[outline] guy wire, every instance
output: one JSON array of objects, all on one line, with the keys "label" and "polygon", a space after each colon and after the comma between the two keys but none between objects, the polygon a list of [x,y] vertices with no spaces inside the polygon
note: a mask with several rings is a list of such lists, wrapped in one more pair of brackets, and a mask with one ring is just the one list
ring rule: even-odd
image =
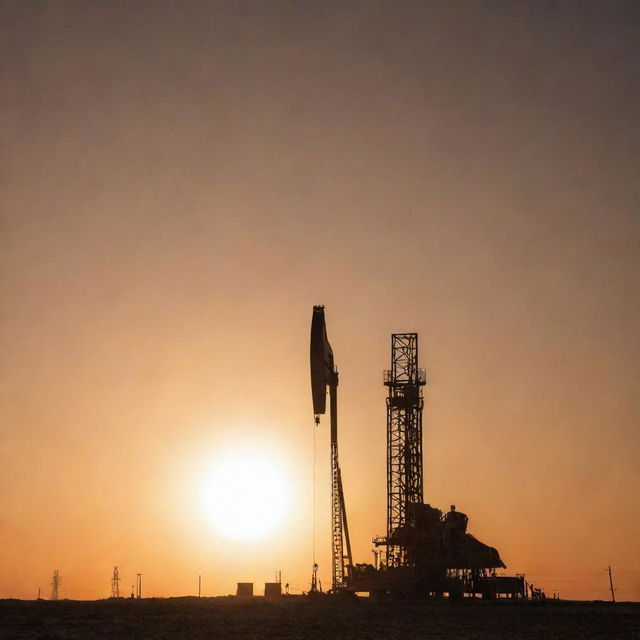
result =
[{"label": "guy wire", "polygon": [[313,521],[312,544],[313,566],[316,564],[316,435],[317,423],[314,419],[313,430],[313,462],[312,469],[313,479],[312,483],[313,487]]}]

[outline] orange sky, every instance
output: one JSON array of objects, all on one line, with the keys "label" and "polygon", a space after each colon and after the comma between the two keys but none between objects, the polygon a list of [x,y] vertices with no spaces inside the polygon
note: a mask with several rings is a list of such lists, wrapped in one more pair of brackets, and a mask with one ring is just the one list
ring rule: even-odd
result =
[{"label": "orange sky", "polygon": [[[146,595],[195,594],[200,573],[207,595],[233,592],[237,580],[264,582],[279,568],[292,587],[308,588],[311,561],[313,440],[308,348],[312,304],[325,304],[330,338],[340,372],[340,452],[355,560],[371,562],[371,537],[385,530],[385,410],[381,371],[389,366],[390,332],[417,330],[428,378],[425,408],[425,499],[443,509],[453,502],[470,517],[470,533],[498,548],[510,571],[528,571],[533,582],[568,597],[608,599],[606,566],[613,565],[619,599],[640,599],[639,427],[640,283],[638,4],[633,2],[518,3],[443,1],[419,2],[25,2],[3,0],[0,373],[0,597],[34,597],[40,585],[48,595],[51,572],[60,569],[63,597],[98,598],[108,595],[112,565],[119,565],[125,591],[141,571]],[[198,500],[204,478],[218,457],[249,446],[274,462],[291,484],[291,508],[275,534],[255,544],[225,542],[209,525]],[[323,585],[330,584],[328,430],[324,422],[318,433],[318,558]]]}]

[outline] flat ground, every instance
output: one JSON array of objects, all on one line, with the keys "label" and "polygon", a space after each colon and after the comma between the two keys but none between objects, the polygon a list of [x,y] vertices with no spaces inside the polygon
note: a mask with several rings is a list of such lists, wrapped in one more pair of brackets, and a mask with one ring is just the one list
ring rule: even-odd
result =
[{"label": "flat ground", "polygon": [[323,601],[313,602],[293,597],[270,603],[262,599],[240,600],[233,598],[181,598],[104,601],[30,601],[0,600],[0,635],[1,639],[144,638],[197,639],[296,639],[411,640],[419,638],[623,638],[640,638],[640,603],[624,603],[548,602],[543,605],[531,602],[515,603],[504,601],[494,603],[478,601],[453,604],[446,602],[374,602],[363,599],[351,602]]}]

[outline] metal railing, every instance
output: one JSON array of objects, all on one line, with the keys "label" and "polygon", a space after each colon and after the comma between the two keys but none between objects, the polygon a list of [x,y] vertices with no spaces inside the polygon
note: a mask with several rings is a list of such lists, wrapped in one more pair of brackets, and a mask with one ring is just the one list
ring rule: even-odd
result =
[{"label": "metal railing", "polygon": [[[415,384],[422,385],[426,384],[426,369],[420,367],[417,371],[417,381],[401,381],[395,383],[397,384]],[[388,369],[383,371],[383,384],[387,386],[393,384],[392,370]]]}]

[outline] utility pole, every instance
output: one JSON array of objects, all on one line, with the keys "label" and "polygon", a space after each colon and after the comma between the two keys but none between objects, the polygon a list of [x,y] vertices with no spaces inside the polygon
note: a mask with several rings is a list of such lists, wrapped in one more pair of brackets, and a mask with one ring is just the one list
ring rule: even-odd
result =
[{"label": "utility pole", "polygon": [[609,566],[608,569],[609,580],[610,584],[610,588],[612,600],[613,603],[615,603],[615,595],[614,591],[615,591],[613,584],[612,577],[612,573],[611,566]]},{"label": "utility pole", "polygon": [[111,598],[120,598],[119,587],[119,582],[120,580],[117,566],[114,566],[113,572],[111,580]]},{"label": "utility pole", "polygon": [[51,600],[57,601],[59,596],[59,588],[61,580],[58,570],[54,570],[51,586],[52,587],[51,596]]},{"label": "utility pole", "polygon": [[142,588],[142,582],[141,577],[142,579],[142,574],[138,573],[137,576],[137,591],[136,596],[139,600],[141,598]]},{"label": "utility pole", "polygon": [[199,575],[198,586],[198,596],[200,599],[201,595],[201,589],[202,577],[203,576]]},{"label": "utility pole", "polygon": [[38,593],[37,600],[40,600],[41,598],[41,589],[42,588],[38,587]]}]

